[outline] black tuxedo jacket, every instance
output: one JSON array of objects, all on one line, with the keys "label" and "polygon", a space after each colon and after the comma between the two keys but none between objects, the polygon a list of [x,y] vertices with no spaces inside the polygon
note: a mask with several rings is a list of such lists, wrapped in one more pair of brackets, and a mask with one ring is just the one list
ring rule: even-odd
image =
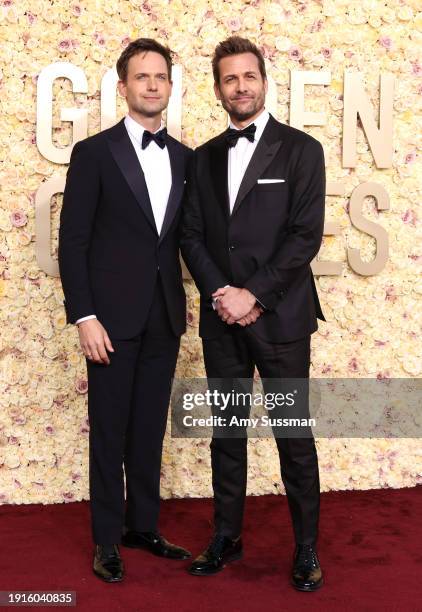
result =
[{"label": "black tuxedo jacket", "polygon": [[[132,337],[141,331],[149,311],[159,271],[172,328],[176,336],[185,332],[186,303],[179,257],[179,222],[187,167],[192,151],[168,135],[167,142],[172,174],[172,185],[161,233],[157,233],[145,179],[135,151],[122,120],[113,127],[77,143],[73,149],[65,187],[59,235],[59,266],[65,298],[65,306],[68,322],[72,323],[85,316],[95,314],[111,337],[122,339]],[[157,181],[161,170],[157,167]]]},{"label": "black tuxedo jacket", "polygon": [[[317,330],[317,317],[324,320],[310,266],[321,245],[324,224],[325,172],[323,149],[319,142],[305,133],[280,123],[271,115],[243,178],[233,210],[230,216],[228,189],[228,150],[223,133],[196,149],[183,217],[181,247],[183,257],[201,293],[200,335],[204,338],[212,338],[224,333],[227,327],[212,308],[211,294],[218,288],[228,285],[248,288],[264,306],[265,311],[251,329],[264,340],[271,342],[291,342]],[[284,182],[260,183],[257,179],[282,179]]]}]

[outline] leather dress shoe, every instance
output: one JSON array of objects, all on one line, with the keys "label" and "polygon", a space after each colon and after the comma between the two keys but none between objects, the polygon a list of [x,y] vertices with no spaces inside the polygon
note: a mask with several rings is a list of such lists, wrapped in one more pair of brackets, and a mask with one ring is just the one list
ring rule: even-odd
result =
[{"label": "leather dress shoe", "polygon": [[240,537],[234,540],[220,534],[215,534],[208,548],[200,555],[195,559],[188,570],[190,574],[200,576],[211,575],[223,570],[227,563],[243,558],[243,552],[242,541]]},{"label": "leather dress shoe", "polygon": [[320,565],[316,551],[312,545],[297,545],[295,550],[294,561],[292,576],[292,584],[297,590],[304,591],[315,591],[323,585],[322,571]]},{"label": "leather dress shoe", "polygon": [[157,532],[140,532],[129,530],[122,536],[121,545],[131,548],[138,548],[147,550],[158,556],[165,557],[169,559],[185,560],[191,557],[191,553],[185,549],[169,542]]},{"label": "leather dress shoe", "polygon": [[94,574],[106,582],[118,582],[123,579],[124,571],[123,563],[121,559],[119,549],[117,544],[112,545],[96,545],[95,549],[93,567]]}]

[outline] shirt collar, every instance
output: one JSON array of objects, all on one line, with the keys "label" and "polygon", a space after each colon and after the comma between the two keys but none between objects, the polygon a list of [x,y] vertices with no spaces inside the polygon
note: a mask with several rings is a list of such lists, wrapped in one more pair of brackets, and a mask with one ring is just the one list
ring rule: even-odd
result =
[{"label": "shirt collar", "polygon": [[229,127],[236,130],[240,129],[244,129],[252,124],[256,124],[256,130],[254,140],[256,143],[260,138],[264,130],[269,118],[269,112],[264,108],[260,115],[243,128],[238,128],[230,121]]},{"label": "shirt collar", "polygon": [[[126,115],[124,120],[125,126],[127,130],[137,142],[142,142],[142,139],[145,128],[131,117],[130,115]],[[155,133],[161,130],[165,126],[162,122],[159,128]]]}]

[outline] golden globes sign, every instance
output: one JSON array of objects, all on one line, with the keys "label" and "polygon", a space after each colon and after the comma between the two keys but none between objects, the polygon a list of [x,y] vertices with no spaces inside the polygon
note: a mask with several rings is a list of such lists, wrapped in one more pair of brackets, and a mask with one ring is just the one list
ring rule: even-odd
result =
[{"label": "golden globes sign", "polygon": [[[354,168],[356,163],[357,122],[359,118],[368,142],[377,168],[387,168],[392,165],[393,145],[393,102],[394,76],[389,73],[380,74],[380,84],[378,122],[374,120],[375,113],[364,88],[361,72],[346,72],[344,74],[342,160],[342,168]],[[53,84],[56,78],[68,78],[72,83],[74,93],[88,93],[88,85],[86,77],[82,69],[70,63],[58,62],[51,64],[42,70],[37,80],[37,148],[46,159],[57,164],[68,164],[74,144],[88,136],[88,109],[62,108],[60,116],[61,120],[71,122],[73,135],[71,144],[63,148],[56,147],[52,142]],[[349,266],[355,273],[366,276],[378,274],[384,267],[388,259],[388,235],[384,228],[364,217],[362,210],[365,198],[371,195],[375,200],[378,211],[389,209],[389,197],[383,186],[375,182],[363,182],[351,192],[348,209],[350,221],[356,229],[374,238],[376,243],[375,255],[372,261],[362,261],[359,249],[347,248],[347,258]],[[46,274],[58,276],[58,264],[51,254],[51,231],[50,214],[51,198],[64,190],[65,176],[53,176],[41,185],[36,194],[36,255],[39,266]],[[316,85],[329,86],[331,82],[330,71],[298,71],[292,70],[290,74],[290,108],[289,125],[299,129],[313,125],[322,126],[327,124],[326,113],[305,111],[305,85]],[[116,124],[116,88],[118,77],[114,68],[105,73],[101,83],[101,131]],[[167,113],[167,129],[172,136],[181,140],[182,94],[182,66],[174,65],[173,70],[173,90]],[[311,264],[315,275],[341,275],[343,264],[339,262],[316,260]],[[266,104],[267,109],[276,116],[277,92],[274,80],[268,76],[269,89]],[[327,196],[340,196],[345,194],[345,185],[340,182],[327,182]],[[325,221],[324,235],[337,236],[341,231],[339,223]]]}]

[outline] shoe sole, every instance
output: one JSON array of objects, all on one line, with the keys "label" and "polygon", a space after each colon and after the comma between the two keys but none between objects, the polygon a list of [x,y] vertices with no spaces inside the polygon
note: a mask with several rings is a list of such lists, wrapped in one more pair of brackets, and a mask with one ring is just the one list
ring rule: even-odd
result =
[{"label": "shoe sole", "polygon": [[316,591],[323,586],[323,581],[321,578],[321,581],[315,586],[310,588],[308,587],[300,587],[292,582],[292,586],[297,590],[303,592],[312,592]]},{"label": "shoe sole", "polygon": [[225,568],[227,564],[243,558],[243,552],[241,552],[233,555],[227,558],[222,566],[210,572],[205,573],[200,571],[194,570],[188,570],[188,571],[191,575],[198,576],[209,576],[217,574]]},{"label": "shoe sole", "polygon": [[120,582],[123,580],[123,576],[119,578],[112,578],[110,579],[106,578],[99,573],[94,570],[93,571],[94,575],[96,576],[104,582],[107,583],[115,583]]},{"label": "shoe sole", "polygon": [[156,556],[161,557],[166,559],[177,560],[185,560],[189,559],[193,556],[191,555],[183,557],[173,557],[166,555],[162,555],[153,551],[147,547],[145,546],[140,545],[128,544],[121,542],[121,546],[132,549],[137,549],[146,551]]}]

